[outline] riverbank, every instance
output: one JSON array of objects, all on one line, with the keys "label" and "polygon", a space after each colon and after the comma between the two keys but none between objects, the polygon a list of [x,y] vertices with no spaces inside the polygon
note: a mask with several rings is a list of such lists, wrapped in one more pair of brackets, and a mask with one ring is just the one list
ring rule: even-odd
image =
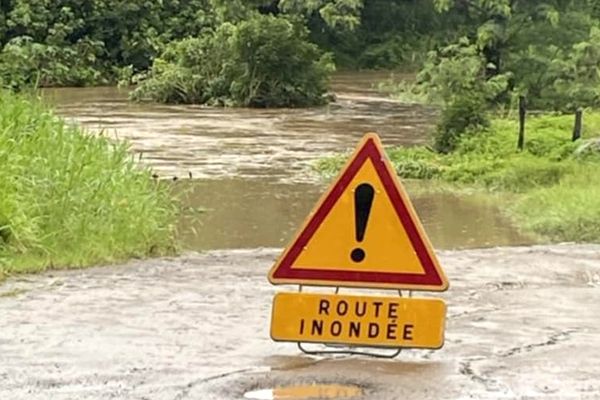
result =
[{"label": "riverbank", "polygon": [[2,169],[0,182],[0,278],[17,273],[32,272],[58,268],[76,268],[125,260],[131,258],[172,253],[175,247],[176,204],[169,188],[153,180],[149,168],[140,166],[129,152],[126,144],[105,138],[102,134],[90,135],[77,126],[67,124],[31,95],[16,95],[3,90],[0,94],[0,162]]},{"label": "riverbank", "polygon": [[[522,152],[517,150],[518,123],[514,117],[494,119],[489,129],[464,137],[453,153],[441,154],[431,151],[427,146],[405,147],[395,147],[388,150],[388,154],[399,176],[406,179],[432,180],[432,191],[442,183],[453,190],[474,189],[496,194],[507,194],[507,196],[497,196],[503,209],[523,231],[535,233],[553,241],[600,242],[600,188],[597,183],[600,179],[600,112],[589,112],[584,115],[583,139],[572,143],[573,116],[547,115],[531,117],[527,119],[525,148]],[[336,172],[344,162],[346,155],[320,160],[316,165],[316,169],[323,174],[330,175]]]}]

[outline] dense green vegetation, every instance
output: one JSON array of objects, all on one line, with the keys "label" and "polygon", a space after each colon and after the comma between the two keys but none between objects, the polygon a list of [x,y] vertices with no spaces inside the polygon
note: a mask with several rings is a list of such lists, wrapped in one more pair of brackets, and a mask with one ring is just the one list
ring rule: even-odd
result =
[{"label": "dense green vegetation", "polygon": [[208,6],[209,0],[173,1],[68,0],[48,1],[44,0],[1,0],[0,5],[0,46],[4,48],[0,54],[0,76],[11,88],[36,83],[43,86],[93,85],[113,82],[118,78],[120,69],[130,66],[134,71],[145,70],[160,48],[172,40],[191,35],[197,35],[205,28],[213,25],[216,17]]},{"label": "dense green vegetation", "polygon": [[[554,240],[571,241],[600,241],[600,141],[600,113],[592,113],[585,116],[585,131],[597,137],[571,142],[573,123],[572,116],[549,115],[529,118],[527,126],[527,140],[525,149],[521,152],[516,150],[516,135],[518,125],[514,118],[493,119],[490,128],[459,139],[453,152],[445,154],[436,152],[425,146],[389,149],[388,154],[399,176],[408,179],[428,179],[434,182],[449,182],[458,188],[468,186],[501,193],[512,193],[510,204],[504,206],[520,227]],[[346,157],[339,156],[323,160],[316,166],[319,171],[326,174],[336,173]]]},{"label": "dense green vegetation", "polygon": [[[485,126],[489,121],[485,111],[491,106],[510,106],[516,95],[527,95],[530,106],[537,109],[570,110],[580,106],[596,106],[600,101],[598,94],[600,50],[600,6],[594,0],[545,0],[525,1],[503,0],[310,0],[251,0],[247,1],[199,0],[124,1],[120,0],[1,0],[0,5],[0,80],[14,89],[24,86],[87,85],[143,80],[144,88],[134,97],[165,101],[245,105],[305,105],[319,103],[331,64],[323,58],[323,51],[333,53],[338,68],[422,68],[417,84],[410,92],[424,95],[443,106],[437,145],[441,151],[451,151],[455,138],[471,127]],[[290,66],[281,71],[284,59],[291,61]]]},{"label": "dense green vegetation", "polygon": [[[290,107],[320,105],[328,101],[327,81],[334,68],[383,68],[418,71],[415,82],[387,82],[383,87],[397,97],[436,104],[440,111],[430,148],[395,149],[391,155],[402,177],[440,180],[518,194],[518,202],[511,210],[537,232],[559,239],[598,240],[596,190],[593,184],[598,163],[596,142],[569,143],[572,118],[559,115],[587,107],[585,122],[587,138],[596,134],[597,114],[590,111],[600,106],[600,3],[594,0],[237,0],[171,0],[149,1],[100,0],[0,0],[0,85],[16,91],[29,86],[53,86],[114,84],[137,85],[131,96],[133,100],[249,107]],[[527,130],[527,147],[522,153],[515,150],[516,121],[497,117],[515,110],[518,97],[526,97],[528,109],[551,113],[531,120]],[[534,204],[543,204],[550,212],[540,213]],[[7,118],[20,121],[17,113]],[[46,197],[49,205],[55,197]]]},{"label": "dense green vegetation", "polygon": [[[312,39],[321,47],[333,53],[338,67],[343,68],[371,69],[378,68],[414,71],[425,59],[428,51],[441,44],[452,42],[460,37],[466,30],[467,18],[461,11],[452,11],[444,14],[437,12],[434,2],[430,0],[366,0],[353,2],[360,5],[352,10],[347,9],[345,15],[356,15],[355,19],[345,25],[329,23],[323,20],[323,12],[311,12],[307,18],[307,24],[310,28]],[[342,9],[339,5],[342,1],[328,2]]]},{"label": "dense green vegetation", "polygon": [[[171,0],[149,1],[97,0],[1,0],[0,6],[0,73],[12,87],[35,82],[45,86],[85,85],[115,82],[120,76],[122,69],[132,69],[134,73],[146,71],[156,56],[162,53],[170,42],[193,37],[198,38],[225,23],[236,23],[253,18],[258,13],[293,19],[299,24],[310,28],[311,39],[321,47],[336,54],[338,66],[396,68],[398,64],[419,59],[434,41],[448,37],[448,31],[463,19],[459,13],[452,13],[452,17],[436,13],[433,2],[405,0],[236,0]],[[278,39],[274,31],[271,40]]]},{"label": "dense green vegetation", "polygon": [[78,267],[121,260],[128,258],[163,254],[174,249],[174,230],[177,209],[169,190],[152,179],[149,171],[136,165],[125,144],[82,132],[80,128],[68,125],[31,97],[0,91],[0,163],[2,167],[0,180],[0,275],[62,267]]},{"label": "dense green vegetation", "polygon": [[401,98],[425,99],[440,105],[442,110],[435,137],[435,148],[442,152],[452,151],[461,135],[480,131],[489,125],[489,112],[499,108],[514,108],[517,96],[526,96],[529,108],[563,112],[582,107],[597,107],[600,103],[600,7],[597,2],[589,0],[538,1],[480,0],[460,1],[434,0],[436,7],[442,13],[462,12],[470,22],[462,26],[460,39],[429,52],[414,84],[399,83],[395,88],[389,84],[385,87]]},{"label": "dense green vegetation", "polygon": [[226,23],[198,38],[189,38],[169,44],[163,54],[155,60],[148,76],[144,77],[140,86],[131,94],[134,100],[151,100],[168,103],[184,103],[228,105],[258,107],[281,107],[317,105],[324,103],[329,73],[335,68],[330,58],[307,40],[308,31],[301,25],[287,19],[268,15],[258,15],[235,24]]},{"label": "dense green vegetation", "polygon": [[144,82],[133,98],[172,102],[190,102],[250,106],[304,106],[324,103],[328,74],[334,69],[330,58],[308,40],[308,31],[305,26],[305,16],[319,13],[323,24],[346,28],[356,24],[355,12],[360,5],[359,1],[313,2],[283,1],[274,3],[269,1],[177,0],[125,2],[121,0],[57,0],[1,0],[0,8],[0,83],[15,90],[27,86],[73,86],[105,84],[132,80]]},{"label": "dense green vegetation", "polygon": [[[161,100],[200,101],[208,97],[215,103],[254,105],[252,98],[236,99],[243,93],[251,94],[252,66],[260,66],[261,72],[277,73],[286,55],[296,50],[295,66],[310,66],[318,62],[322,54],[310,42],[333,54],[339,68],[417,68],[424,63],[418,82],[419,90],[446,106],[441,132],[448,123],[449,140],[441,140],[440,147],[448,151],[460,125],[476,126],[485,120],[484,108],[489,103],[509,104],[514,94],[526,94],[533,108],[564,110],[599,104],[597,67],[600,55],[600,6],[593,0],[471,0],[465,1],[443,0],[271,0],[233,1],[213,0],[124,2],[120,0],[2,0],[0,6],[0,77],[6,85],[16,88],[33,84],[44,86],[104,84],[137,75],[137,80],[149,77],[143,97]],[[290,93],[289,103],[295,103],[299,93],[315,91],[304,86],[311,74],[301,76],[302,68],[290,68],[275,79],[278,84],[268,96],[275,98]],[[167,89],[180,94],[168,95],[162,92],[173,74],[179,80],[192,74],[193,83]],[[256,61],[247,55],[260,48],[262,57]],[[475,117],[456,121],[463,110]],[[450,98],[444,94],[449,87],[459,90]],[[304,105],[309,94],[303,93],[297,105]],[[332,69],[315,66],[319,75]],[[469,65],[464,76],[459,76],[463,65]],[[220,39],[223,49],[210,45]],[[271,88],[263,83],[260,90],[267,93]],[[215,83],[214,73],[219,73],[222,82]],[[189,67],[190,57],[198,64]],[[321,87],[326,80],[321,79],[316,85]],[[244,42],[251,46],[242,52]],[[299,74],[290,78],[291,70]],[[199,85],[205,79],[212,82]],[[492,81],[492,91],[486,81]]]}]

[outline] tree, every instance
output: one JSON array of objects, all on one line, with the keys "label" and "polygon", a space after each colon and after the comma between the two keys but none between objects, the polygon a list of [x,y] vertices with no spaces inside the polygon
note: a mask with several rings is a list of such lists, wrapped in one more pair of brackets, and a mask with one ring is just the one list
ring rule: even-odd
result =
[{"label": "tree", "polygon": [[307,40],[309,32],[302,24],[293,19],[268,15],[256,14],[235,24],[225,23],[214,30],[206,32],[198,38],[189,38],[169,44],[163,54],[155,60],[148,76],[142,76],[141,84],[133,93],[134,100],[148,100],[170,103],[190,103],[261,107],[288,107],[318,105],[326,101],[325,95],[329,75],[333,68],[332,59]]},{"label": "tree", "polygon": [[[597,30],[600,26],[600,5],[591,0],[538,0],[528,1],[506,0],[435,0],[436,7],[441,12],[460,9],[467,14],[472,21],[467,37],[479,48],[486,61],[487,78],[508,71],[511,76],[509,87],[516,93],[527,95],[531,107],[567,110],[577,105],[598,105],[597,97],[577,86],[579,81],[596,92],[600,89],[600,76],[593,73],[600,65],[600,60],[593,49],[597,39]],[[586,49],[586,56],[581,54]]]}]

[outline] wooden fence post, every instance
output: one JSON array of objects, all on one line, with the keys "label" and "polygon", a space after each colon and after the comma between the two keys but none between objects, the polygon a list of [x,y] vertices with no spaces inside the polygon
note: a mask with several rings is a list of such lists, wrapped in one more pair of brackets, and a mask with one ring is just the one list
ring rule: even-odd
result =
[{"label": "wooden fence post", "polygon": [[572,137],[572,141],[575,141],[581,138],[582,128],[582,109],[578,108],[576,111],[575,115],[575,119]]},{"label": "wooden fence post", "polygon": [[524,147],[525,135],[525,127],[526,105],[526,100],[525,96],[519,96],[519,129],[518,146],[518,150],[522,151]]}]

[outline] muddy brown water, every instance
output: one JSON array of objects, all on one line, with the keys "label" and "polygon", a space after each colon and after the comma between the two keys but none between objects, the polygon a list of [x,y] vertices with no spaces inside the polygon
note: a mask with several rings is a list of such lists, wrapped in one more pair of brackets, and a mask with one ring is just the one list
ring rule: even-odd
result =
[{"label": "muddy brown water", "polygon": [[[195,250],[284,246],[326,187],[326,183],[312,171],[311,166],[320,157],[350,150],[365,132],[374,131],[380,134],[384,144],[408,146],[426,142],[436,111],[424,106],[399,104],[379,94],[375,88],[376,83],[390,77],[385,71],[335,74],[331,87],[337,98],[336,102],[324,107],[305,109],[234,109],[181,105],[136,104],[127,101],[127,90],[110,87],[92,88],[66,88],[45,90],[43,94],[57,109],[59,114],[76,121],[94,131],[102,130],[107,134],[129,141],[134,152],[160,176],[166,179],[179,178],[178,187],[186,189],[186,205],[204,209],[205,213],[185,215],[180,224],[186,248]],[[435,246],[439,248],[465,248],[532,243],[532,239],[521,234],[488,197],[480,195],[458,195],[446,193],[423,194],[416,183],[407,184],[417,210]]]}]

